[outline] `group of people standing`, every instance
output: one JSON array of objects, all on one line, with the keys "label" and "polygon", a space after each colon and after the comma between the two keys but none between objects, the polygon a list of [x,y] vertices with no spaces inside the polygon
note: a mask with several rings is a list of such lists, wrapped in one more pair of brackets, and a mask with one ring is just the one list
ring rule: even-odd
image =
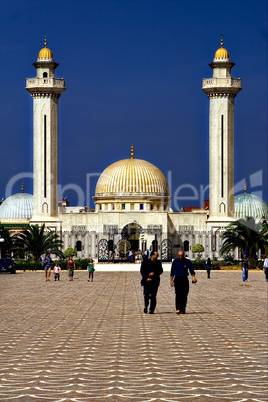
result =
[{"label": "group of people standing", "polygon": [[[52,259],[49,252],[48,252],[42,261],[42,265],[44,268],[46,281],[50,281],[51,269],[52,263]],[[67,266],[68,272],[69,281],[73,281],[74,277],[75,263],[72,256],[70,256],[68,260]],[[87,268],[89,274],[88,281],[93,282],[93,275],[95,270],[94,265],[94,260],[90,258]],[[58,260],[55,264],[53,271],[54,273],[54,280],[60,280],[60,273],[61,269],[59,265]]]},{"label": "group of people standing", "polygon": [[132,251],[134,250],[132,248],[128,253],[127,258],[130,263],[136,263],[136,261],[138,261],[142,259],[142,251],[140,249],[136,251]]}]

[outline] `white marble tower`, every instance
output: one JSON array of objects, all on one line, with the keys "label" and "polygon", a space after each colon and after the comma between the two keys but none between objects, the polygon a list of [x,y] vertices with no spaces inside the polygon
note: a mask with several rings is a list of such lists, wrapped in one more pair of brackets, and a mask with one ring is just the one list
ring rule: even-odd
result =
[{"label": "white marble tower", "polygon": [[59,64],[54,62],[52,51],[47,48],[47,43],[45,38],[45,47],[39,51],[37,62],[32,64],[36,67],[37,74],[36,78],[26,79],[26,89],[31,95],[33,99],[33,134],[34,138],[33,145],[34,160],[33,164],[34,178],[33,205],[33,215],[30,223],[41,223],[46,222],[47,226],[59,228],[58,209],[58,100],[65,89],[65,80],[55,78],[55,70]]},{"label": "white marble tower", "polygon": [[231,70],[234,65],[230,60],[228,51],[223,48],[223,41],[221,38],[221,47],[216,51],[213,62],[210,65],[213,71],[213,78],[203,79],[203,84],[202,89],[209,98],[209,199],[209,217],[208,221],[212,226],[218,223],[224,226],[232,221],[234,216],[234,100],[237,94],[241,89],[241,79],[236,79],[231,77]]}]

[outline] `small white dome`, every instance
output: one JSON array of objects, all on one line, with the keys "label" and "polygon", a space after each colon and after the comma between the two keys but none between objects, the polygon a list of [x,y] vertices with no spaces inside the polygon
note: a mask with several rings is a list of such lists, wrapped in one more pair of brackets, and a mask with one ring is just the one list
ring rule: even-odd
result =
[{"label": "small white dome", "polygon": [[18,193],[9,197],[5,200],[3,202],[0,206],[0,219],[29,219],[32,217],[33,209],[33,195],[26,193]]}]

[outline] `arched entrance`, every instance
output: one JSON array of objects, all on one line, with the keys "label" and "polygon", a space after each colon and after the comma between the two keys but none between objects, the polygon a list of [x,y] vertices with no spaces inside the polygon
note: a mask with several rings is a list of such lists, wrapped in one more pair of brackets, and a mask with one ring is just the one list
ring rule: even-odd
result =
[{"label": "arched entrance", "polygon": [[127,225],[123,228],[121,233],[122,239],[128,240],[130,242],[132,250],[134,251],[138,251],[140,247],[140,236],[143,230],[141,226],[136,222],[133,222]]}]

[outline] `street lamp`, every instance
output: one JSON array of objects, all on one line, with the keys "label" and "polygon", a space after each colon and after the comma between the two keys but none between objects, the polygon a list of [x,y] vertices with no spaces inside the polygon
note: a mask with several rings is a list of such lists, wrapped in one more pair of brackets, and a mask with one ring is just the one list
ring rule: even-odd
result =
[{"label": "street lamp", "polygon": [[[0,238],[0,243],[3,243],[5,240],[6,239]],[[1,244],[0,246],[0,260],[1,258]]]}]

